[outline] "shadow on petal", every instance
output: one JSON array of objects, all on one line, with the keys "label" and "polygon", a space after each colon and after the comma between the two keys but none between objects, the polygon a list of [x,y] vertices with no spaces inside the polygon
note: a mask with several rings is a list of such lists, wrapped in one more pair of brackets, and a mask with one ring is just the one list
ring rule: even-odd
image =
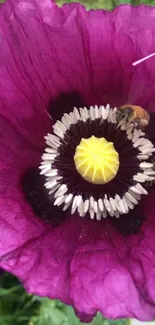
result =
[{"label": "shadow on petal", "polygon": [[55,227],[57,226],[63,221],[66,219],[66,213],[62,211],[62,209],[53,205],[53,202],[48,194],[48,193],[44,186],[44,178],[39,175],[39,171],[38,168],[32,168],[27,171],[24,176],[22,180],[22,186],[25,196],[26,199],[31,206],[35,214],[39,217],[47,222],[53,224],[51,225]]},{"label": "shadow on petal", "polygon": [[66,93],[62,93],[57,97],[50,103],[49,112],[52,117],[55,120],[53,121],[60,120],[63,114],[65,113],[69,113],[73,111],[74,107],[78,107],[76,108],[87,106],[86,102],[85,102],[79,94],[75,91],[73,91]]},{"label": "shadow on petal", "polygon": [[150,121],[146,129],[146,133],[150,139],[154,146],[155,144],[155,113],[151,113],[150,116]]},{"label": "shadow on petal", "polygon": [[130,210],[130,212],[126,215],[121,215],[118,219],[114,218],[111,221],[111,222],[116,229],[117,231],[121,233],[121,235],[126,236],[137,234],[140,232],[142,224],[143,224],[146,218],[143,211],[142,210],[142,209],[139,204],[138,206],[135,207],[134,210]]}]

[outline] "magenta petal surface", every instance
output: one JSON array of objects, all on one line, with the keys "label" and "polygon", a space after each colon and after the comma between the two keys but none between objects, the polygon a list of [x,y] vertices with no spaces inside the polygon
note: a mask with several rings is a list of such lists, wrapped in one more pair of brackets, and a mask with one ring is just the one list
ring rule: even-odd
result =
[{"label": "magenta petal surface", "polygon": [[28,291],[40,295],[59,299],[73,306],[82,320],[90,321],[99,309],[108,318],[133,317],[142,320],[151,320],[155,318],[155,246],[154,235],[155,231],[154,190],[142,203],[146,219],[139,234],[126,237],[121,235],[108,221],[96,222],[74,216],[70,216],[56,227],[45,223],[36,216],[24,196],[21,184],[22,177],[29,168],[39,166],[41,155],[44,149],[44,137],[51,129],[51,120],[46,111],[51,100],[63,92],[77,91],[89,104],[109,104],[117,106],[128,102],[141,105],[150,111],[154,111],[155,67],[155,57],[134,68],[132,62],[154,51],[155,8],[144,6],[134,8],[130,6],[121,6],[110,13],[102,10],[87,12],[80,4],[66,5],[60,10],[51,0],[20,0],[8,1],[0,7],[0,43],[1,47],[0,64],[0,182],[0,266],[18,276]]}]

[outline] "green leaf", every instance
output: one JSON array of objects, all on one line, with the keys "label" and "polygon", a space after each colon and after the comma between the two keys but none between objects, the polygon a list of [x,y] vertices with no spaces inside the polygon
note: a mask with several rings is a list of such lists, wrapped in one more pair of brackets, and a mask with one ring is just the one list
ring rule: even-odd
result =
[{"label": "green leaf", "polygon": [[42,301],[39,312],[39,315],[35,318],[31,319],[34,324],[41,325],[51,325],[49,324],[55,325],[59,325],[63,323],[66,317],[65,313],[58,307],[56,301],[48,299],[49,298],[43,298]]}]

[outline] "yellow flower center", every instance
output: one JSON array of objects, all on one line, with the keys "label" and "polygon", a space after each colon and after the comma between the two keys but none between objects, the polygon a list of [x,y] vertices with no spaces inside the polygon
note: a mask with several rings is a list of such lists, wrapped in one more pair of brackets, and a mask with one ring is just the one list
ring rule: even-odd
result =
[{"label": "yellow flower center", "polygon": [[119,155],[117,151],[116,151],[112,142],[108,142],[105,138],[98,138],[94,136],[87,139],[82,138],[80,144],[76,148],[74,158],[75,166],[80,175],[86,180],[91,183],[96,184],[105,184],[111,181],[116,175],[118,171],[119,167]]}]

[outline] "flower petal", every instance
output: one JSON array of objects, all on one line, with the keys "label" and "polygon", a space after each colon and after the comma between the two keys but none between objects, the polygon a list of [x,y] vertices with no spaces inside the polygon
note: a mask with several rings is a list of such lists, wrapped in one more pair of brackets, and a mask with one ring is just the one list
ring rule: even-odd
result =
[{"label": "flower petal", "polygon": [[[154,283],[155,269],[153,264],[154,252],[154,233],[149,223],[144,228],[145,236],[143,232],[138,236],[133,236],[127,239],[121,237],[111,226],[107,226],[105,222],[94,222],[72,216],[69,220],[52,230],[50,227],[39,236],[35,236],[13,251],[6,255],[4,255],[0,265],[5,269],[15,274],[23,281],[26,288],[29,292],[53,298],[58,298],[65,302],[74,306],[83,321],[92,317],[99,309],[107,318],[134,317],[143,320],[152,320],[155,316],[155,308]],[[17,236],[24,234],[24,227],[15,226]],[[8,230],[8,237],[13,238],[13,231],[10,226]]]},{"label": "flower petal", "polygon": [[109,103],[114,107],[128,102],[141,105],[150,110],[154,110],[154,79],[155,57],[136,67],[132,67],[132,62],[153,51],[154,23],[154,7],[141,6],[136,8],[124,5],[117,8],[112,13],[101,10],[87,12],[80,4],[66,5],[59,9],[52,1],[24,0],[13,1],[9,0],[0,8],[0,31],[1,53],[0,64],[1,79],[0,83],[4,114],[9,114],[11,119],[14,115],[13,109],[14,103],[22,115],[28,119],[31,114],[29,106],[33,107],[33,110],[43,118],[45,110],[53,98],[57,97],[61,92],[75,91],[86,100],[87,104],[105,104]]},{"label": "flower petal", "polygon": [[[0,163],[0,205],[1,209],[0,216],[0,267],[11,272],[19,277],[28,291],[36,294],[53,298],[58,298],[65,302],[74,306],[79,317],[85,321],[91,320],[98,309],[107,317],[111,318],[124,317],[134,317],[144,320],[152,320],[155,316],[155,302],[154,289],[155,268],[153,263],[155,251],[154,242],[154,231],[155,231],[153,202],[154,198],[154,192],[146,198],[147,202],[144,202],[144,212],[147,217],[142,229],[138,234],[126,237],[120,233],[114,225],[106,221],[93,221],[86,218],[81,218],[75,215],[71,216],[56,225],[46,224],[35,215],[31,207],[25,199],[21,184],[22,177],[26,170],[38,164],[40,157],[40,152],[25,136],[20,134],[5,118],[0,118],[1,141],[0,150],[1,154]],[[61,220],[62,216],[58,213],[57,217]]]},{"label": "flower petal", "polygon": [[155,8],[144,6],[134,8],[130,6],[121,6],[110,13],[105,11],[92,11],[88,12],[79,4],[67,5],[60,9],[49,0],[44,1],[34,0],[8,0],[0,9],[0,39],[1,45],[0,68],[1,78],[0,83],[1,93],[0,110],[2,115],[0,128],[1,132],[0,183],[0,226],[1,231],[0,242],[1,258],[0,267],[5,269],[17,275],[23,282],[27,290],[34,293],[60,299],[69,304],[74,305],[82,320],[90,320],[99,309],[108,318],[127,317],[134,317],[144,320],[152,320],[155,316],[155,304],[154,283],[155,273],[154,258],[155,250],[154,237],[155,225],[153,204],[154,192],[146,199],[151,201],[144,205],[144,211],[147,217],[140,233],[126,238],[120,234],[108,221],[97,222],[72,216],[56,227],[46,224],[35,216],[31,208],[26,201],[21,186],[21,178],[28,168],[38,166],[43,144],[43,136],[50,130],[51,122],[46,111],[50,101],[63,92],[70,92],[75,91],[86,100],[88,104],[103,104],[108,102],[115,106],[130,102],[144,106],[150,110],[154,111],[154,76],[155,62],[153,58],[137,67],[132,67],[132,62],[154,51],[153,47],[154,39]]}]

